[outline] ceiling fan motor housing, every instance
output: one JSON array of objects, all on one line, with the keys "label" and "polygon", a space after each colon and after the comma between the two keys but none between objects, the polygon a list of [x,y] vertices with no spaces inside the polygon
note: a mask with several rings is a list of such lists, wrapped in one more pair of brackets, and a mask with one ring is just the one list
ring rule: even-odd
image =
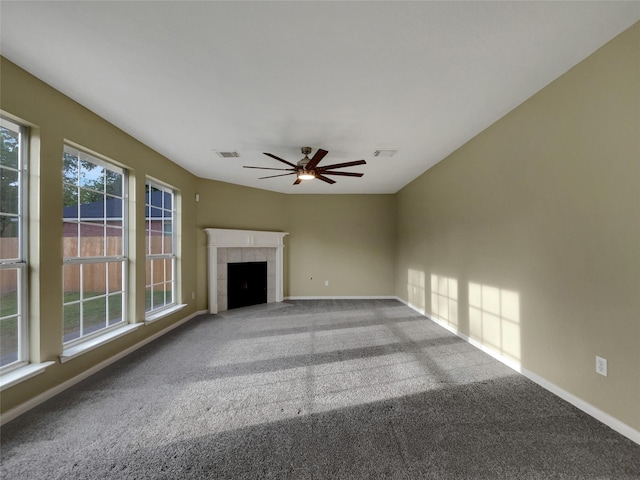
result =
[{"label": "ceiling fan motor housing", "polygon": [[308,156],[311,152],[312,151],[311,147],[302,147],[301,150],[302,154],[306,156],[305,157],[297,162],[297,166],[303,168],[301,169],[306,169],[306,165],[308,164],[310,160]]}]

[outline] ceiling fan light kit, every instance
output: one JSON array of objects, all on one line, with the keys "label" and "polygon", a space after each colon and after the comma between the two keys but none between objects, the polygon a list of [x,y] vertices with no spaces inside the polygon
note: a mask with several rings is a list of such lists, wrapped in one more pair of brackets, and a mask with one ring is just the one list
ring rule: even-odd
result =
[{"label": "ceiling fan light kit", "polygon": [[276,168],[248,166],[243,167],[248,168],[287,171],[287,173],[263,177],[259,177],[259,179],[271,178],[289,175],[296,175],[296,180],[292,185],[298,185],[301,181],[306,180],[318,179],[330,184],[336,183],[336,181],[324,175],[362,177],[363,173],[333,171],[336,169],[366,164],[366,160],[361,160],[323,166],[318,166],[321,160],[327,155],[328,151],[322,149],[318,149],[312,158],[307,157],[312,151],[311,147],[302,147],[301,151],[304,157],[295,164],[290,162],[270,153],[264,152],[264,154],[291,167],[289,168]]},{"label": "ceiling fan light kit", "polygon": [[315,178],[315,175],[313,171],[306,170],[302,169],[298,174],[298,178],[301,180],[311,180]]}]

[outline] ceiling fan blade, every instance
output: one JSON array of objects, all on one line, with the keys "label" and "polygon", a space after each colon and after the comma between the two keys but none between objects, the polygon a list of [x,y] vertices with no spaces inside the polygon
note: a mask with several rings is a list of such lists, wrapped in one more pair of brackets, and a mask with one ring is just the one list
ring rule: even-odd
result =
[{"label": "ceiling fan blade", "polygon": [[322,149],[318,149],[307,165],[306,168],[308,170],[313,170],[323,158],[327,155],[328,151]]},{"label": "ceiling fan blade", "polygon": [[327,171],[326,170],[322,171],[323,176],[324,175],[331,175],[346,176],[357,177],[361,177],[364,175],[363,173],[347,172]]},{"label": "ceiling fan blade", "polygon": [[297,185],[300,184],[302,180],[299,178],[297,178],[293,184],[293,185]]},{"label": "ceiling fan blade", "polygon": [[296,165],[281,158],[274,155],[270,153],[262,152],[266,155],[274,159],[284,163],[290,166],[295,168],[296,166]]},{"label": "ceiling fan blade", "polygon": [[295,172],[291,172],[289,173],[288,173],[276,175],[261,177],[257,178],[260,179],[264,179],[278,177],[291,175],[296,173]]},{"label": "ceiling fan blade", "polygon": [[297,169],[291,168],[292,169],[276,168],[263,167],[251,166],[243,166],[243,168],[260,169],[272,170],[285,171],[294,171]]},{"label": "ceiling fan blade", "polygon": [[366,160],[360,160],[356,161],[348,162],[338,164],[328,165],[316,168],[318,169],[324,171],[336,168],[340,168],[366,164]]},{"label": "ceiling fan blade", "polygon": [[335,181],[327,177],[325,177],[319,173],[316,172],[315,178],[323,181],[327,183],[332,184],[336,183]]}]

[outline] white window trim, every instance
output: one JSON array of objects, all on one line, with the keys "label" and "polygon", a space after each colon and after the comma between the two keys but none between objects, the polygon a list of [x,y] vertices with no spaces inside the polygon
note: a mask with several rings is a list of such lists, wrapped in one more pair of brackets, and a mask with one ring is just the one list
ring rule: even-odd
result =
[{"label": "white window trim", "polygon": [[61,363],[65,363],[70,360],[110,342],[136,330],[145,324],[142,323],[138,323],[132,324],[121,325],[117,328],[111,328],[106,334],[104,330],[100,330],[101,334],[90,338],[82,337],[86,340],[75,345],[66,347],[63,352],[59,357]]},{"label": "white window trim", "polygon": [[0,377],[0,392],[15,385],[44,372],[46,368],[57,362],[51,361],[40,363],[31,363],[1,374]]},{"label": "white window trim", "polygon": [[165,306],[164,308],[156,309],[152,311],[148,312],[148,314],[145,318],[145,324],[150,324],[161,319],[166,317],[183,309],[188,304],[175,304],[176,303]]}]

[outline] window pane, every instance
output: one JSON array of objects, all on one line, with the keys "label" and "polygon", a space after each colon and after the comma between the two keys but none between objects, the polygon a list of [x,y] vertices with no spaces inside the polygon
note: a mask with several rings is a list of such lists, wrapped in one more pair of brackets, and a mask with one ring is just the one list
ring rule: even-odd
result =
[{"label": "window pane", "polygon": [[19,232],[19,217],[0,215],[0,259],[18,259],[20,255],[19,242],[20,242],[18,234]]},{"label": "window pane", "polygon": [[152,286],[152,296],[153,308],[159,308],[165,304],[164,291],[164,284],[159,284],[161,285],[156,285]]},{"label": "window pane", "polygon": [[165,287],[165,292],[166,304],[168,305],[172,303],[173,303],[172,292],[172,285],[170,284],[166,284]]},{"label": "window pane", "polygon": [[80,189],[80,221],[84,222],[99,223],[104,223],[105,219],[105,195],[92,191],[93,190]]},{"label": "window pane", "polygon": [[19,175],[18,171],[5,168],[0,168],[0,174],[1,178],[0,185],[0,212],[14,214],[18,214],[19,196]]},{"label": "window pane", "polygon": [[63,218],[68,219],[78,219],[78,189],[76,186],[65,184],[63,192]]},{"label": "window pane", "polygon": [[80,273],[81,265],[63,265],[63,277],[64,299],[64,303],[76,301],[80,300]]},{"label": "window pane", "polygon": [[124,319],[122,317],[123,303],[123,298],[122,294],[116,294],[108,296],[109,316],[109,326],[120,322]]},{"label": "window pane", "polygon": [[147,185],[147,203],[155,207],[162,207],[162,196],[163,192],[157,188],[152,186]]},{"label": "window pane", "polygon": [[77,156],[64,152],[63,159],[63,178],[64,182],[74,185],[78,185],[78,160]]},{"label": "window pane", "polygon": [[107,169],[106,172],[106,193],[120,197],[123,195],[123,175],[119,173],[111,171]]},{"label": "window pane", "polygon": [[161,224],[162,226],[163,211],[161,208],[151,207],[150,210],[150,218],[154,222],[151,224],[156,226],[151,229],[158,230],[162,231]]},{"label": "window pane", "polygon": [[168,282],[172,282],[173,280],[173,268],[174,260],[172,259],[165,259],[165,281]]},{"label": "window pane", "polygon": [[163,259],[152,260],[152,270],[153,272],[152,283],[155,284],[161,283],[165,281],[164,262],[166,261]]},{"label": "window pane", "polygon": [[80,257],[95,257],[104,256],[104,236],[105,234],[103,226],[87,224],[80,224]]},{"label": "window pane", "polygon": [[149,254],[162,254],[163,246],[163,236],[161,232],[152,231],[148,232],[149,238]]},{"label": "window pane", "polygon": [[4,318],[0,319],[0,366],[6,366],[19,360],[19,318],[15,315],[14,317]]},{"label": "window pane", "polygon": [[101,166],[85,160],[80,160],[80,179],[79,177],[80,186],[92,189],[100,192],[104,192],[105,186],[104,171],[106,170]]},{"label": "window pane", "polygon": [[101,297],[85,301],[82,303],[83,330],[83,335],[87,335],[103,328],[107,326],[106,321],[107,317],[106,306],[106,297]]},{"label": "window pane", "polygon": [[0,146],[0,165],[18,169],[20,154],[19,155],[20,141],[20,136],[17,130],[7,128],[3,126],[0,129],[0,133],[2,137],[2,142]]},{"label": "window pane", "polygon": [[94,263],[82,265],[82,295],[84,299],[106,294],[106,263]]},{"label": "window pane", "polygon": [[79,256],[78,245],[78,236],[79,226],[77,223],[65,222],[63,224],[63,258],[70,258]]},{"label": "window pane", "polygon": [[118,256],[123,255],[123,229],[117,228],[112,228],[106,227],[106,256]]},{"label": "window pane", "polygon": [[173,210],[172,209],[172,193],[168,192],[163,192],[163,208],[169,211]]},{"label": "window pane", "polygon": [[4,270],[0,270],[0,291],[1,295],[0,312],[0,317],[12,316],[19,314],[19,301],[18,297],[19,277],[19,269],[6,269]]},{"label": "window pane", "polygon": [[110,262],[107,264],[108,268],[108,293],[111,293],[123,291],[123,278],[122,274],[123,262]]},{"label": "window pane", "polygon": [[64,306],[64,317],[63,336],[63,340],[65,343],[80,337],[80,303],[69,304]]},{"label": "window pane", "polygon": [[108,223],[113,224],[117,223],[122,225],[123,215],[123,200],[121,197],[117,197],[106,195],[106,218]]},{"label": "window pane", "polygon": [[151,300],[151,288],[149,287],[147,287],[145,291],[145,310],[146,312],[150,311],[152,307]]}]

